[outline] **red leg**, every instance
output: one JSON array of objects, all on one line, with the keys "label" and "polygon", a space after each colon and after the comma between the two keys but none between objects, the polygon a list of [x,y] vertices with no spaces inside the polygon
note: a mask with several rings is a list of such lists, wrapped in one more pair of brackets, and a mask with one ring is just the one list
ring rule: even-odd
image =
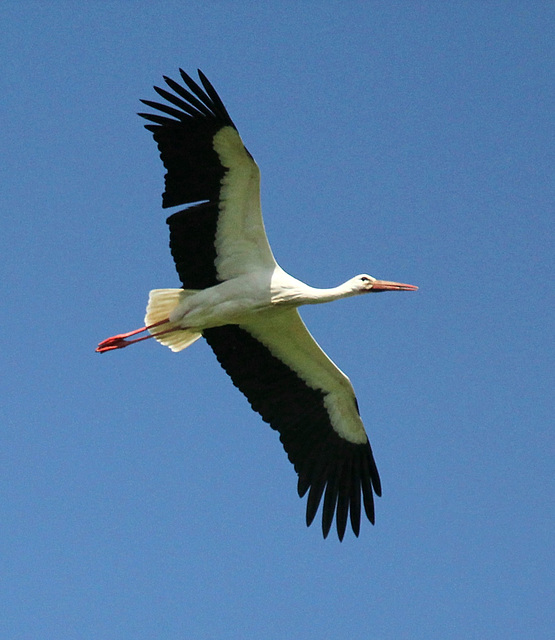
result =
[{"label": "red leg", "polygon": [[[125,340],[129,337],[141,333],[150,329],[167,323],[170,319],[165,319],[150,325],[146,326],[139,329],[113,336],[99,343],[95,351],[101,353],[108,351],[125,347],[137,342],[153,337],[152,335],[145,336],[134,340]],[[165,333],[175,330],[170,328],[169,330],[160,333]]]}]

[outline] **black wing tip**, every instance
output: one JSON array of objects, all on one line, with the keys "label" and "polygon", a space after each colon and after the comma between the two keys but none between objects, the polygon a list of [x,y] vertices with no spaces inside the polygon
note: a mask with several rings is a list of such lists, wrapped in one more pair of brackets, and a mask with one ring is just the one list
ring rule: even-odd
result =
[{"label": "black wing tip", "polygon": [[345,458],[338,457],[336,469],[313,469],[311,473],[299,473],[297,489],[301,498],[308,492],[306,511],[306,525],[310,526],[314,521],[323,498],[321,523],[323,538],[327,539],[335,518],[338,540],[343,541],[349,521],[355,537],[359,538],[361,519],[361,505],[370,524],[375,525],[375,515],[374,494],[381,497],[381,483],[369,444],[365,445],[346,445],[348,451]]},{"label": "black wing tip", "polygon": [[[185,86],[165,74],[161,77],[176,96],[163,89],[154,85],[155,91],[165,99],[177,106],[180,114],[176,114],[174,108],[171,115],[180,119],[213,119],[222,123],[236,128],[220,97],[204,73],[200,69],[196,69],[200,80],[200,85],[188,74],[180,67],[179,73]],[[164,106],[160,107],[160,103],[154,103],[150,101],[141,99],[142,103],[152,108],[168,112],[168,107]],[[140,117],[149,119],[152,115],[139,112]]]},{"label": "black wing tip", "polygon": [[362,507],[370,522],[374,523],[373,486],[381,493],[378,473],[369,442],[357,443],[349,442],[334,429],[326,409],[324,391],[309,386],[282,361],[277,358],[245,328],[235,325],[228,325],[204,330],[203,335],[215,354],[218,361],[231,378],[233,384],[243,392],[256,412],[277,431],[289,459],[298,475],[297,492],[301,498],[308,492],[306,507],[306,525],[310,527],[316,517],[323,495],[322,518],[322,531],[324,538],[328,536],[335,518],[339,541],[343,540],[349,520],[355,536],[359,536]]},{"label": "black wing tip", "polygon": [[[179,73],[181,77],[184,81],[186,83],[189,85],[193,85],[197,88],[199,88],[198,85],[195,80],[180,67],[179,68]],[[201,78],[201,73],[200,69],[197,69],[197,73],[199,74],[199,78]]]}]

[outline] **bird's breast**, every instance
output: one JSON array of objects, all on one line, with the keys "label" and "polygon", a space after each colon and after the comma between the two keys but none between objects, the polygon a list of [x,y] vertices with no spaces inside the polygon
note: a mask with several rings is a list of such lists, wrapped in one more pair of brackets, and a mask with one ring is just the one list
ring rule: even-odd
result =
[{"label": "bird's breast", "polygon": [[197,292],[185,298],[171,314],[169,319],[173,322],[177,322],[184,328],[192,328],[201,329],[230,324],[240,324],[247,321],[263,311],[272,307],[269,279],[264,282],[259,278],[243,276]]}]

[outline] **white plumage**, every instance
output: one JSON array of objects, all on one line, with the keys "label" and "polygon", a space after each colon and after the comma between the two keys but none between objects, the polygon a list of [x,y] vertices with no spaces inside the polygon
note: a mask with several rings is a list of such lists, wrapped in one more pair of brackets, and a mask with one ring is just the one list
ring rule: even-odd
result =
[{"label": "white plumage", "polygon": [[[103,353],[152,337],[177,352],[203,336],[237,387],[245,394],[253,407],[277,432],[298,474],[298,492],[301,497],[308,491],[307,524],[311,525],[323,495],[322,528],[326,538],[335,515],[338,537],[342,540],[349,515],[354,534],[359,535],[361,503],[369,520],[374,523],[373,493],[381,495],[379,476],[350,381],[314,341],[298,314],[297,307],[371,292],[391,290],[416,290],[415,286],[381,280],[362,274],[332,289],[315,289],[288,275],[275,261],[264,228],[260,204],[259,169],[244,145],[219,96],[200,70],[201,89],[183,70],[180,74],[187,88],[168,78],[164,79],[173,92],[154,87],[169,104],[143,101],[146,105],[164,114],[142,114],[159,147],[166,172],[163,207],[188,205],[168,218],[171,250],[183,288],[151,290],[143,328],[106,339],[96,349]],[[146,330],[150,335],[128,340]]]}]

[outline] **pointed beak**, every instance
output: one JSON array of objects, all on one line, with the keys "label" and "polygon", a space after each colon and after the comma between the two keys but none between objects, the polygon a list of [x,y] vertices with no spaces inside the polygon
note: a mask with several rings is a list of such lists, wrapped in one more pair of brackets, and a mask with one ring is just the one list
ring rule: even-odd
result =
[{"label": "pointed beak", "polygon": [[394,282],[381,280],[375,280],[372,286],[371,291],[415,291],[419,288],[413,285]]}]

